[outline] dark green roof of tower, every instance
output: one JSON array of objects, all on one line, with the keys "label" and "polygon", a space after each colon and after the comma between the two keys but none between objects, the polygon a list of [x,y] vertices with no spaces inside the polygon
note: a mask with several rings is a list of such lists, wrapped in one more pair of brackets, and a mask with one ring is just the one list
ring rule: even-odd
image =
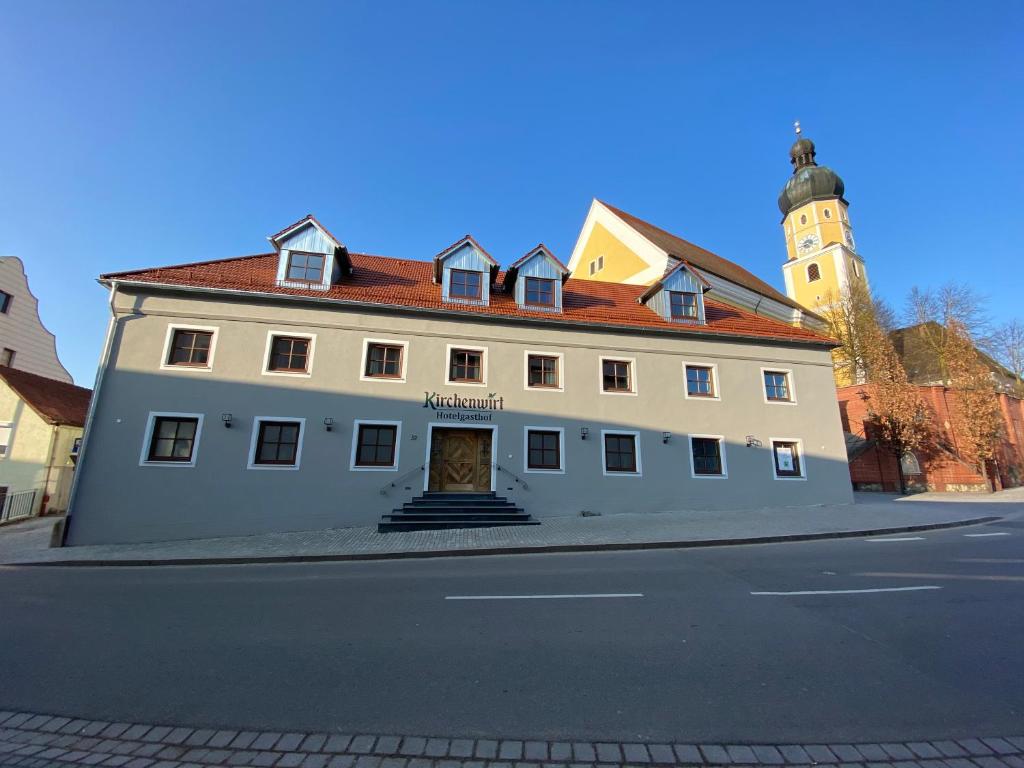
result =
[{"label": "dark green roof of tower", "polygon": [[831,169],[816,164],[815,159],[816,152],[814,143],[809,139],[800,136],[790,149],[790,160],[794,168],[793,175],[787,182],[779,196],[778,205],[784,217],[791,211],[813,200],[838,198],[843,199],[844,184],[841,178]]}]

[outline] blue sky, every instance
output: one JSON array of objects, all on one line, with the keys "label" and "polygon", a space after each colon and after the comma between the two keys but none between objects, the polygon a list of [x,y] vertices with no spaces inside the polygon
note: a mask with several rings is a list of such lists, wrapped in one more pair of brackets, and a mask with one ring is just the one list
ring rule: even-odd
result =
[{"label": "blue sky", "polygon": [[0,253],[22,256],[45,323],[57,335],[59,354],[78,382],[91,387],[107,318],[105,295],[94,279],[102,272],[267,251],[266,236],[311,211],[354,251],[425,259],[468,231],[505,264],[541,240],[567,260],[591,198],[599,197],[741,264],[781,289],[784,245],[775,198],[790,173],[787,154],[795,118],[818,145],[818,159],[845,179],[852,223],[876,293],[898,305],[910,287],[965,279],[985,295],[996,320],[1020,317],[1022,160],[1024,127],[1024,5],[1018,2],[781,4],[544,2],[488,3],[30,2],[0,2],[0,87],[6,107],[0,126]]}]

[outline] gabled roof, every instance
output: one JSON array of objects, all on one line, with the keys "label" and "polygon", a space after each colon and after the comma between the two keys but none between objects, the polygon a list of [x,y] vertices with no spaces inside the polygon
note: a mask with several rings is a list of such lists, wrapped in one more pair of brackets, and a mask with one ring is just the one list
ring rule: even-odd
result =
[{"label": "gabled roof", "polygon": [[467,234],[444,249],[433,257],[434,269],[434,280],[440,283],[442,266],[443,261],[459,249],[465,245],[470,244],[491,264],[492,281],[500,268],[500,264],[469,234]]},{"label": "gabled roof", "polygon": [[122,284],[162,286],[182,290],[219,291],[266,301],[306,299],[322,304],[332,302],[345,306],[385,308],[394,311],[428,311],[458,317],[581,326],[589,330],[605,329],[632,332],[660,332],[685,335],[726,336],[800,343],[830,347],[835,343],[822,335],[709,299],[705,300],[706,325],[685,327],[669,322],[636,301],[647,286],[570,279],[564,284],[562,312],[557,314],[518,306],[513,296],[505,292],[492,292],[488,306],[445,302],[433,278],[433,262],[352,253],[353,275],[322,290],[276,284],[278,254],[272,254],[102,275],[102,281],[119,280]]},{"label": "gabled roof", "polygon": [[6,382],[12,390],[46,421],[52,425],[84,426],[89,403],[92,394],[91,390],[9,367],[0,367],[0,379]]},{"label": "gabled roof", "polygon": [[639,302],[645,303],[661,289],[670,276],[681,270],[685,270],[691,273],[702,284],[702,294],[711,290],[711,284],[695,269],[684,260],[680,260],[671,268],[667,270],[663,277],[653,283],[638,299]]},{"label": "gabled roof", "polygon": [[545,257],[557,268],[561,275],[561,280],[563,284],[568,280],[570,272],[566,266],[542,243],[540,243],[507,268],[503,282],[503,288],[510,291],[516,281],[519,269],[530,260],[539,255]]},{"label": "gabled roof", "polygon": [[603,201],[599,202],[653,244],[673,257],[688,261],[698,268],[788,306],[808,313],[807,309],[740,266]]},{"label": "gabled roof", "polygon": [[307,214],[305,217],[283,229],[275,234],[267,237],[276,250],[280,250],[279,243],[285,236],[293,232],[305,224],[309,223],[319,229],[323,235],[333,243],[336,248],[344,248],[340,241],[324,226],[311,214]]}]

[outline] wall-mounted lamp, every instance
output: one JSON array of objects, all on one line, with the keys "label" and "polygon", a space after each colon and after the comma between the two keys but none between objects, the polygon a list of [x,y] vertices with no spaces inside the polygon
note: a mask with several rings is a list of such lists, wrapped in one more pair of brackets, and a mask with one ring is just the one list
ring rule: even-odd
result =
[{"label": "wall-mounted lamp", "polygon": [[756,447],[758,448],[762,446],[762,442],[752,435],[746,435],[746,447]]},{"label": "wall-mounted lamp", "polygon": [[666,431],[662,433],[662,440],[664,444],[667,444],[670,440],[672,436],[672,434],[671,433]]},{"label": "wall-mounted lamp", "polygon": [[581,427],[580,432],[581,441],[582,440],[586,440],[588,436],[589,432],[589,428],[585,427]]},{"label": "wall-mounted lamp", "polygon": [[232,424],[232,414],[227,412],[221,414],[221,418],[225,428],[231,428]]},{"label": "wall-mounted lamp", "polygon": [[334,424],[333,417],[325,417],[323,421],[324,426],[326,431],[331,432]]}]

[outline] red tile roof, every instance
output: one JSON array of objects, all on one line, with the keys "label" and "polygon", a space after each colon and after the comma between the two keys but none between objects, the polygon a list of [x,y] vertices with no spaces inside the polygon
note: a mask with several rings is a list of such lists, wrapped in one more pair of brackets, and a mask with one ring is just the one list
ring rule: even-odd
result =
[{"label": "red tile roof", "polygon": [[568,321],[594,327],[672,331],[688,334],[720,334],[830,345],[831,341],[819,334],[748,312],[705,297],[707,325],[682,325],[665,320],[637,300],[648,286],[569,279],[564,286],[563,313],[556,314],[519,307],[511,294],[492,290],[489,306],[442,302],[440,286],[432,282],[433,262],[351,253],[353,273],[325,291],[277,285],[278,255],[271,253],[168,267],[104,274],[101,279],[176,286],[254,292],[269,295],[291,296],[445,311],[449,313],[534,320],[551,323]]},{"label": "red tile roof", "polygon": [[92,391],[88,389],[9,367],[0,367],[0,379],[4,380],[28,405],[50,424],[83,427]]}]

